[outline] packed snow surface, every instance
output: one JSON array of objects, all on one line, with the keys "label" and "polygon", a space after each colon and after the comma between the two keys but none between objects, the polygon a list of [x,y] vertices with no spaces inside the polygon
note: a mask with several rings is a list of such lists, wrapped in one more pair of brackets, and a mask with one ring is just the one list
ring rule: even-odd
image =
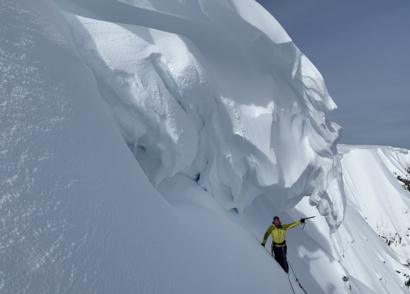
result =
[{"label": "packed snow surface", "polygon": [[[0,293],[292,293],[290,282],[300,294],[294,273],[310,293],[409,293],[404,285],[409,278],[409,192],[402,187],[396,176],[409,177],[410,156],[408,151],[386,147],[364,146],[336,146],[340,127],[326,120],[326,113],[336,108],[317,69],[297,48],[277,21],[258,4],[250,0],[211,1],[115,0],[4,0],[0,5],[0,222]],[[259,243],[274,214],[280,215],[285,222],[312,214],[318,216],[304,227],[288,233],[289,260],[294,270],[288,278]]]}]

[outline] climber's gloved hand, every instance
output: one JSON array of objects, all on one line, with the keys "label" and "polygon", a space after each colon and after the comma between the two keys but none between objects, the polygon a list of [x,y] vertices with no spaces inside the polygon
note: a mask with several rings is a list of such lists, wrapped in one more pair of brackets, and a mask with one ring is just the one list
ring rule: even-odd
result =
[{"label": "climber's gloved hand", "polygon": [[261,244],[264,248],[265,247],[265,243],[262,242]]},{"label": "climber's gloved hand", "polygon": [[300,221],[302,224],[305,224],[305,220],[307,220],[305,218],[301,218]]}]

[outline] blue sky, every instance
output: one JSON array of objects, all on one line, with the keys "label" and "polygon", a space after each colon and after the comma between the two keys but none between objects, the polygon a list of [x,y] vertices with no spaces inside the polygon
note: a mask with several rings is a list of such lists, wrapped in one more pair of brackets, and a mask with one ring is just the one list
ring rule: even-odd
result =
[{"label": "blue sky", "polygon": [[257,0],[271,12],[287,31],[299,48],[307,55],[323,74],[330,93],[340,108],[329,117],[344,127],[340,143],[388,145],[410,148],[410,0]]}]

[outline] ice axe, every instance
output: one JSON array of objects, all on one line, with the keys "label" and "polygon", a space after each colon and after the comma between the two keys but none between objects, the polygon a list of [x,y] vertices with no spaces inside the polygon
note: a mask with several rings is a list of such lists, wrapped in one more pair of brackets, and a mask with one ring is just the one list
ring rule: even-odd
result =
[{"label": "ice axe", "polygon": [[303,229],[305,225],[305,222],[306,220],[315,218],[317,216],[311,216],[309,217],[301,218],[301,220],[303,224]]}]

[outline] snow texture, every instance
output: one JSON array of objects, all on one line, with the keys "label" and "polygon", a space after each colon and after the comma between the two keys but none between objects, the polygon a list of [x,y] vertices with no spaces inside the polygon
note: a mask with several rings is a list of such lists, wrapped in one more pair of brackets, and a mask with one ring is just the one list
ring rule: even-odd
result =
[{"label": "snow texture", "polygon": [[[328,93],[319,72],[296,47],[276,20],[254,1],[242,0],[197,1],[140,0],[127,1],[89,0],[55,1],[3,0],[0,6],[0,293],[264,293],[273,290],[277,293],[292,293],[287,276],[259,244],[261,236],[275,214],[281,215],[284,222],[320,212],[321,216],[308,223],[305,229],[289,232],[289,261],[308,293],[409,293],[404,285],[409,277],[409,194],[395,177],[406,177],[410,159],[409,151],[385,147],[363,146],[337,146],[339,126],[326,120],[326,114],[337,107]],[[293,272],[289,277],[299,293]]]},{"label": "snow texture", "polygon": [[[1,180],[0,293],[187,293],[248,292],[263,293],[274,286],[286,293],[289,288],[284,274],[267,257],[266,253],[260,250],[254,255],[248,255],[258,244],[238,227],[205,214],[188,217],[172,208],[152,186],[124,143],[122,137],[99,95],[96,82],[90,72],[74,53],[68,28],[55,26],[62,18],[51,2],[13,1],[3,2],[0,20],[8,25],[1,25],[1,77]],[[272,276],[282,277],[282,281],[273,281]],[[50,17],[52,12],[55,17],[52,23]]]},{"label": "snow texture", "polygon": [[218,201],[223,208],[242,211],[260,194],[269,194],[285,207],[291,207],[306,195],[334,229],[343,219],[344,199],[339,161],[335,148],[339,127],[325,118],[327,112],[337,107],[329,95],[319,72],[291,41],[281,26],[255,1],[196,1],[180,2],[158,1],[128,1],[129,6],[118,2],[87,0],[61,4],[68,10],[81,16],[68,15],[78,50],[97,78],[100,90],[109,105],[125,140],[153,184],[157,186],[165,179],[181,173],[195,180]]}]

